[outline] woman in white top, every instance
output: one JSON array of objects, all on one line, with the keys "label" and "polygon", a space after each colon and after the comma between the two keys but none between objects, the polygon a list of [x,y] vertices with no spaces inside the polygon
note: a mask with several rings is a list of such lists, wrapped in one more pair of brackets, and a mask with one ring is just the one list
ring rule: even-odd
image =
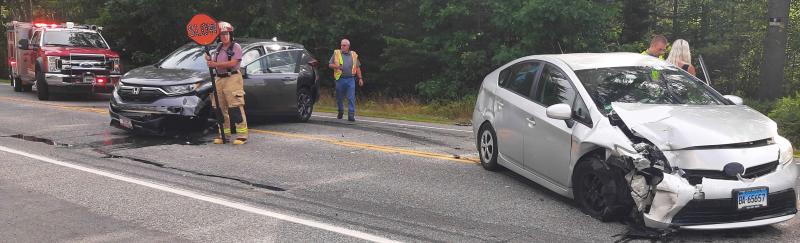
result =
[{"label": "woman in white top", "polygon": [[696,76],[696,71],[695,67],[691,64],[691,54],[689,45],[687,41],[682,39],[677,39],[679,40],[675,40],[671,48],[671,50],[666,61],[686,71],[691,74]]}]

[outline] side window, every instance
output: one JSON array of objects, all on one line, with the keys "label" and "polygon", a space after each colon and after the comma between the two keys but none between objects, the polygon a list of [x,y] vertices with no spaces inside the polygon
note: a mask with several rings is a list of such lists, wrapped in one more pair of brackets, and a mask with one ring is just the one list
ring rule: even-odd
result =
[{"label": "side window", "polygon": [[297,59],[296,61],[297,56],[295,51],[279,51],[270,54],[266,56],[267,66],[269,72],[274,73],[294,73],[296,69]]},{"label": "side window", "polygon": [[582,98],[578,95],[576,95],[576,98],[574,102],[574,105],[572,105],[572,115],[575,120],[583,123],[587,125],[591,126],[592,122],[591,118],[589,114],[588,109],[585,103]]},{"label": "side window", "polygon": [[537,75],[541,69],[542,64],[538,62],[527,62],[518,64],[516,68],[510,70],[512,70],[506,78],[505,85],[506,88],[516,93],[525,97],[530,97],[532,86]]},{"label": "side window", "polygon": [[255,74],[262,74],[267,72],[268,71],[264,68],[266,65],[266,57],[263,57],[245,66],[246,73],[250,75]]},{"label": "side window", "polygon": [[312,60],[312,58],[311,54],[304,50],[303,52],[302,50],[302,54],[301,61],[303,63],[307,63]]},{"label": "side window", "polygon": [[535,90],[534,100],[540,103],[546,107],[556,104],[562,103],[572,105],[574,101],[576,94],[575,90],[566,75],[557,68],[551,65],[546,65],[542,73],[540,80],[537,84],[537,88]]},{"label": "side window", "polygon": [[243,53],[242,58],[241,64],[243,65],[247,65],[248,64],[257,58],[263,55],[263,52],[260,47],[258,47],[248,50]]},{"label": "side window", "polygon": [[506,87],[507,82],[509,75],[512,71],[514,69],[519,66],[516,64],[508,67],[500,72],[498,78],[498,85],[502,87]]},{"label": "side window", "polygon": [[40,31],[35,31],[31,39],[30,39],[29,43],[37,45],[37,46],[40,45],[40,41],[42,32]]}]

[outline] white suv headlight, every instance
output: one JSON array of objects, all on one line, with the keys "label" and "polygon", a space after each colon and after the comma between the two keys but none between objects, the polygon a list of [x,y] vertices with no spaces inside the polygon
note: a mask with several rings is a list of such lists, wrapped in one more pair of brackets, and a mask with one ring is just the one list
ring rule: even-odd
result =
[{"label": "white suv headlight", "polygon": [[779,163],[783,164],[792,162],[794,160],[793,155],[794,152],[791,143],[786,138],[779,136],[778,135],[775,139],[776,144],[779,146],[780,154],[779,159]]},{"label": "white suv headlight", "polygon": [[47,56],[47,72],[60,72],[61,69],[58,64],[59,64],[60,57],[58,56]]}]

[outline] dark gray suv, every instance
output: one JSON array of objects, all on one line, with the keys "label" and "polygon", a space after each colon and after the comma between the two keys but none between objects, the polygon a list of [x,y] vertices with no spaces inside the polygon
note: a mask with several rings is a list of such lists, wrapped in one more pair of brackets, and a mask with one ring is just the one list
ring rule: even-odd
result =
[{"label": "dark gray suv", "polygon": [[[138,68],[130,71],[123,76],[113,92],[109,108],[112,126],[141,133],[162,135],[168,133],[174,128],[196,127],[201,128],[206,125],[212,116],[209,95],[211,91],[211,78],[204,57],[204,47],[191,43],[182,46],[156,64]],[[300,122],[304,122],[310,119],[313,107],[319,96],[319,76],[317,68],[319,62],[300,44],[267,40],[249,39],[236,39],[243,49],[242,68],[246,103],[245,107],[248,120],[257,120],[269,116],[289,116]]]}]

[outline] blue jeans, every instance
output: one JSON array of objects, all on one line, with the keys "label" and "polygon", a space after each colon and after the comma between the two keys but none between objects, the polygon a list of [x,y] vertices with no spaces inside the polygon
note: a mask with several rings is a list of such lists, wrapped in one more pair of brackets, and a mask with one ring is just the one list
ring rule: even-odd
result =
[{"label": "blue jeans", "polygon": [[354,77],[345,78],[343,77],[336,81],[336,91],[335,93],[338,110],[339,113],[343,113],[344,109],[343,104],[343,96],[345,93],[349,102],[348,111],[348,117],[351,118],[355,116],[355,81]]}]

